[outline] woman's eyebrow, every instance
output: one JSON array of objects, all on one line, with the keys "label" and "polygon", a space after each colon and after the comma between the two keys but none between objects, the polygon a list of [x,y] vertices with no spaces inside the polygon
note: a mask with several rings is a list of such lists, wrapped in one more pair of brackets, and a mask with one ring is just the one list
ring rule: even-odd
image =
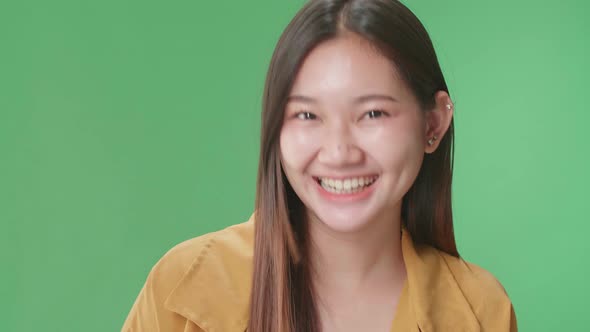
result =
[{"label": "woman's eyebrow", "polygon": [[[367,94],[369,95],[364,95],[354,98],[354,104],[361,104],[370,101],[378,100],[394,102],[394,103],[399,102],[397,99],[389,95],[381,94]],[[299,102],[311,104],[317,104],[318,102],[317,100],[311,97],[300,95],[292,95],[287,98],[287,103],[292,102]]]},{"label": "woman's eyebrow", "polygon": [[317,103],[317,100],[311,97],[300,95],[292,95],[287,98],[287,103],[292,102],[300,102],[304,103],[313,104]]},{"label": "woman's eyebrow", "polygon": [[360,104],[370,101],[377,100],[394,102],[395,103],[399,102],[398,100],[391,96],[382,94],[371,94],[367,95],[363,95],[356,98],[355,99],[355,103]]}]

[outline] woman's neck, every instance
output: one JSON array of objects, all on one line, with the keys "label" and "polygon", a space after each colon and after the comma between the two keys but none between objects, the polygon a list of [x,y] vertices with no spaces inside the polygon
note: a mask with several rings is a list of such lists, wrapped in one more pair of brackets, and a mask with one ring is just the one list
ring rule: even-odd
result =
[{"label": "woman's neck", "polygon": [[355,232],[339,233],[328,228],[319,220],[313,217],[309,217],[310,255],[312,267],[312,277],[316,290],[320,293],[350,295],[359,294],[390,287],[395,288],[405,280],[405,267],[401,250],[401,216],[397,213],[395,217],[383,218],[373,221],[365,227]]},{"label": "woman's neck", "polygon": [[401,247],[400,217],[375,220],[358,232],[340,233],[335,232],[316,219],[309,219],[310,253],[314,294],[322,330],[329,331],[389,330],[406,277],[406,272]]}]

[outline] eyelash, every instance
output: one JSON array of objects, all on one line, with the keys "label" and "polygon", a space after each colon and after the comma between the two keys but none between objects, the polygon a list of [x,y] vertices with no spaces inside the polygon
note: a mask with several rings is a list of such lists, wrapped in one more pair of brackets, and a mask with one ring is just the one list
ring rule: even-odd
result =
[{"label": "eyelash", "polygon": [[[382,110],[376,109],[367,112],[363,114],[363,118],[367,116],[368,116],[369,119],[376,119],[382,117],[388,117],[389,115],[388,113]],[[302,111],[295,114],[294,117],[295,118],[302,120],[313,120],[317,119],[317,116],[310,112]]]},{"label": "eyelash", "polygon": [[368,115],[370,119],[374,119],[382,117],[386,117],[390,115],[386,112],[382,110],[376,109],[375,109],[365,113],[364,116],[366,116]]},{"label": "eyelash", "polygon": [[317,118],[318,117],[314,114],[310,112],[301,111],[301,112],[296,113],[294,117],[301,120],[313,120]]}]

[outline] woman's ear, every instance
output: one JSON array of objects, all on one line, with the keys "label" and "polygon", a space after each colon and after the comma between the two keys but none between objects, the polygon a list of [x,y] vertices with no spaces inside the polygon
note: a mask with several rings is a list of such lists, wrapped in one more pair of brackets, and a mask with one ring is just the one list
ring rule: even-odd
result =
[{"label": "woman's ear", "polygon": [[426,122],[426,127],[425,134],[426,136],[425,153],[433,153],[438,148],[439,144],[449,127],[454,113],[454,105],[448,93],[444,91],[439,91],[435,93],[435,107],[431,110],[427,111],[425,116]]}]

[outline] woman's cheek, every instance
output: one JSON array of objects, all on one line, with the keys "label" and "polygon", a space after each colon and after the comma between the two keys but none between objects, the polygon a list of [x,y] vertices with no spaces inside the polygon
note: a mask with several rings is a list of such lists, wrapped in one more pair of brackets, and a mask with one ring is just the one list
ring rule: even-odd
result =
[{"label": "woman's cheek", "polygon": [[422,142],[416,132],[409,126],[390,123],[389,124],[378,127],[373,130],[371,134],[367,134],[363,136],[363,145],[366,149],[375,158],[385,167],[388,165],[399,169],[410,164],[414,167],[416,163],[420,164],[423,151]]},{"label": "woman's cheek", "polygon": [[321,141],[321,133],[319,128],[315,128],[299,126],[291,126],[287,125],[281,130],[280,141],[281,152],[283,160],[293,167],[304,167],[316,153],[318,148],[318,145]]}]

